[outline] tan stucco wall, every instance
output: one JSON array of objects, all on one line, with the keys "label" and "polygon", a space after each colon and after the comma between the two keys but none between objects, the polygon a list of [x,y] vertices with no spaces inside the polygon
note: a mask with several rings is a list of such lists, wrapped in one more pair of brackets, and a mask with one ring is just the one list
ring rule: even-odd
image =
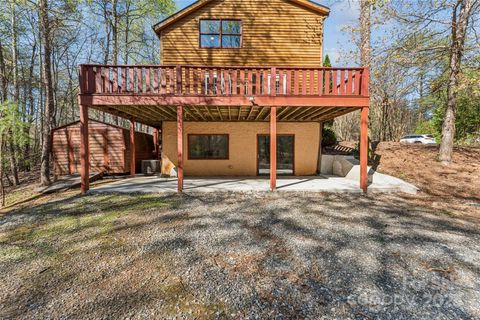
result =
[{"label": "tan stucco wall", "polygon": [[[269,134],[269,123],[253,122],[184,122],[184,172],[186,176],[255,176],[257,172],[257,134]],[[294,134],[294,148],[295,176],[315,175],[317,169],[320,123],[277,123],[277,134]],[[229,134],[229,160],[188,160],[187,134]],[[163,150],[166,155],[173,163],[177,165],[177,122],[163,122]]]}]

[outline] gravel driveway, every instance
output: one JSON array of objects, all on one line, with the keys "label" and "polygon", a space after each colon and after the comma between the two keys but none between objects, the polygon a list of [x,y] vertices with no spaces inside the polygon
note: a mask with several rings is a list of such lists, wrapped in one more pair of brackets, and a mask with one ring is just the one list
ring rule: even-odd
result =
[{"label": "gravel driveway", "polygon": [[462,220],[443,212],[417,206],[409,199],[391,195],[346,195],[249,193],[245,194],[206,194],[195,196],[137,195],[101,195],[68,198],[52,203],[14,212],[0,218],[0,318],[132,318],[239,318],[382,319],[480,319],[480,224]]}]

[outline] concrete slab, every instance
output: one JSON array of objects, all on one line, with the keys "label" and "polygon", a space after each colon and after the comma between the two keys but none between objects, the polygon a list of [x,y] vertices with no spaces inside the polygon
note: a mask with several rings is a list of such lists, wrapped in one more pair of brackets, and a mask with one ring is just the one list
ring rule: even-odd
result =
[{"label": "concrete slab", "polygon": [[[312,177],[279,177],[277,181],[277,192],[338,192],[361,193],[359,182],[342,177],[330,176],[316,176]],[[261,192],[265,192],[269,191],[269,178],[260,178],[248,177],[244,178],[238,177],[222,177],[220,178],[186,178],[184,181],[184,193],[207,192],[249,192],[254,191]],[[173,193],[177,192],[177,180],[174,178],[162,178],[158,176],[138,176],[134,178],[117,179],[112,181],[112,183],[104,184],[91,189],[91,193]],[[383,175],[371,184],[369,188],[370,192],[403,192],[416,193],[416,189],[405,187],[406,183],[399,179],[389,176]]]}]

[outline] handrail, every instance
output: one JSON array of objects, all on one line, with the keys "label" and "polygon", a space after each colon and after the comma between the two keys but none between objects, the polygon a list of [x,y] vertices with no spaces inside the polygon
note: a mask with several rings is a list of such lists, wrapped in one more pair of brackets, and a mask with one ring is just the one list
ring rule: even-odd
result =
[{"label": "handrail", "polygon": [[356,96],[365,97],[369,95],[369,68],[355,67],[304,67],[264,66],[206,66],[184,65],[109,65],[85,64],[79,66],[80,94],[100,94],[104,95],[117,94],[195,96],[344,96]]},{"label": "handrail", "polygon": [[[362,67],[326,67],[304,66],[291,66],[287,65],[283,66],[264,65],[260,66],[251,65],[247,66],[240,66],[230,65],[220,66],[198,65],[192,65],[188,64],[184,65],[182,63],[181,67],[194,68],[216,68],[239,69],[269,69],[273,67],[281,69],[314,69],[337,70],[362,70],[366,68]],[[79,67],[85,66],[86,67],[145,67],[149,68],[162,67],[167,67],[174,68],[180,65],[171,64],[169,65],[145,64],[137,65],[125,64],[80,64]]]}]

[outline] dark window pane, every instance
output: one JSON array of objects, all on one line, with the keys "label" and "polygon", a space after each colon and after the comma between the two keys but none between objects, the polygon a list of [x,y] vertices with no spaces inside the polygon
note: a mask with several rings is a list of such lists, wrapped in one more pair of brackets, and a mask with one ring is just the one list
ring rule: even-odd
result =
[{"label": "dark window pane", "polygon": [[241,44],[241,37],[239,36],[222,36],[222,47],[227,48],[240,48]]},{"label": "dark window pane", "polygon": [[220,37],[217,35],[201,35],[201,47],[204,48],[213,48],[220,47]]},{"label": "dark window pane", "polygon": [[201,20],[200,23],[200,31],[201,33],[218,34],[220,33],[220,21],[218,20]]},{"label": "dark window pane", "polygon": [[241,34],[241,23],[240,21],[228,20],[223,20],[222,23],[222,33],[227,34]]},{"label": "dark window pane", "polygon": [[228,159],[228,135],[190,135],[188,143],[189,153],[189,159]]}]

